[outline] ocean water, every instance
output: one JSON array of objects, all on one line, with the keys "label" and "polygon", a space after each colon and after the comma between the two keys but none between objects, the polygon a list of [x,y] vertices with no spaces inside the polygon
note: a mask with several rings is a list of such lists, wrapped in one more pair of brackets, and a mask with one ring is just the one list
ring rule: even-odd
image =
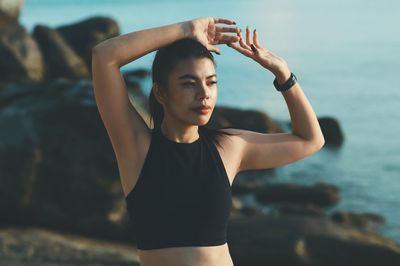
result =
[{"label": "ocean water", "polygon": [[[368,0],[306,1],[264,1],[260,0],[246,1],[190,1],[68,0],[26,0],[20,18],[21,22],[30,32],[37,23],[55,27],[99,15],[112,17],[118,22],[122,33],[169,24],[205,16],[234,19],[244,32],[246,25],[258,29],[260,44],[286,59],[318,117],[330,116],[338,120],[343,131],[345,139],[343,146],[339,150],[324,149],[302,160],[276,169],[275,182],[293,182],[310,185],[316,182],[326,182],[337,185],[340,189],[341,200],[332,210],[378,213],[386,218],[386,224],[379,229],[381,234],[400,243],[400,124],[400,83],[396,81],[397,72],[400,68],[400,33],[396,25],[400,25],[400,2],[392,0],[372,1]],[[276,91],[272,84],[274,76],[256,62],[225,45],[220,45],[221,55],[216,55],[218,82],[218,105],[227,105],[245,109],[258,109],[266,112],[277,120],[290,121],[288,109],[282,95]],[[151,52],[121,69],[132,69],[140,67],[150,68],[155,53]],[[150,80],[145,89],[150,90]]]}]

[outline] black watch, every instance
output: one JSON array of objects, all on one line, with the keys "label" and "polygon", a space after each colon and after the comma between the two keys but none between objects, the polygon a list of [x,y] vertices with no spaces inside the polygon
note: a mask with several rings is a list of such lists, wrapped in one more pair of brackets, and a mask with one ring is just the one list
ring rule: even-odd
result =
[{"label": "black watch", "polygon": [[291,72],[291,75],[288,80],[284,83],[279,85],[276,78],[274,79],[273,83],[277,91],[281,91],[279,92],[285,91],[289,89],[295,84],[296,84],[297,80],[296,76]]}]

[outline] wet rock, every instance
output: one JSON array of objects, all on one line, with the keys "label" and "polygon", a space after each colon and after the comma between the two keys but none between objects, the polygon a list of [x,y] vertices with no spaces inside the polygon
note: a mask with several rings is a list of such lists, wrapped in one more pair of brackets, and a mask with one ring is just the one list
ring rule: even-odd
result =
[{"label": "wet rock", "polygon": [[276,184],[268,184],[263,188],[258,190],[255,195],[256,199],[262,203],[266,204],[280,202],[299,203],[303,204],[308,202],[317,206],[331,206],[335,204],[339,201],[338,189],[336,186],[322,183],[317,183],[313,186],[307,186],[296,184],[280,184],[274,183]]},{"label": "wet rock", "polygon": [[54,79],[60,77],[75,79],[85,78],[89,79],[91,76],[85,63],[64,40],[60,34],[55,30],[43,25],[36,25],[33,31],[33,35],[41,50],[46,64],[45,71],[46,75],[45,79]]},{"label": "wet rock", "polygon": [[102,41],[119,35],[120,33],[119,27],[117,23],[114,19],[107,17],[99,16],[95,16],[73,23],[67,25],[63,25],[55,29],[63,36],[66,41],[79,56],[84,60],[86,64],[89,68],[89,72],[91,72],[91,60],[92,48],[96,45]]},{"label": "wet rock", "polygon": [[321,117],[323,118],[318,118],[319,123],[324,136],[325,141],[325,145],[333,147],[338,147],[342,145],[344,141],[344,135],[341,128],[339,123],[336,119],[329,117]]},{"label": "wet rock", "polygon": [[0,0],[0,13],[4,13],[3,14],[8,16],[13,19],[17,20],[20,14],[22,6],[24,1],[22,0]]},{"label": "wet rock", "polygon": [[337,223],[346,224],[368,228],[370,225],[383,224],[385,221],[384,217],[380,215],[372,213],[357,213],[345,211],[335,211],[335,212],[331,214],[331,219]]},{"label": "wet rock", "polygon": [[268,265],[293,266],[301,265],[348,266],[361,265],[365,266],[386,265],[400,265],[400,245],[391,240],[380,236],[374,233],[361,230],[357,228],[338,224],[325,217],[311,216],[287,215],[281,216],[260,215],[232,220],[228,225],[228,242],[231,255],[236,266],[245,266],[249,265],[258,266]]},{"label": "wet rock", "polygon": [[35,41],[26,30],[25,28],[16,21],[6,19],[2,19],[0,13],[0,83],[7,83],[24,80],[36,80],[34,81],[42,80],[44,73],[44,64],[41,51]]},{"label": "wet rock", "polygon": [[[16,84],[8,87],[0,93],[0,171],[0,209],[8,214],[0,220],[2,224],[36,225],[96,235],[115,237],[134,238],[134,234],[125,234],[129,227],[122,195],[115,155],[95,104],[91,82],[87,81],[74,82],[63,79],[58,79],[51,82],[35,82]],[[120,214],[118,222],[116,218],[116,212]]]},{"label": "wet rock", "polygon": [[151,74],[151,72],[147,69],[134,69],[136,70],[132,70],[124,72],[124,77],[129,79],[133,78],[140,79],[148,78]]},{"label": "wet rock", "polygon": [[280,203],[273,204],[273,209],[272,213],[282,215],[288,215],[288,214],[292,215],[296,214],[297,215],[301,215],[322,216],[326,216],[323,209],[320,207],[313,204],[308,203],[304,204],[296,204],[284,202]]},{"label": "wet rock", "polygon": [[265,182],[260,181],[258,180],[254,180],[240,179],[237,177],[235,177],[235,184],[236,185],[232,186],[232,193],[236,195],[243,195],[247,194],[254,193],[265,185]]},{"label": "wet rock", "polygon": [[269,117],[266,113],[256,110],[245,110],[237,108],[229,107],[220,107],[215,109],[211,119],[215,120],[215,124],[219,126],[218,119],[222,118],[226,125],[227,121],[229,125],[235,128],[251,130],[253,131],[267,133],[279,133],[283,132],[283,131],[279,124]]},{"label": "wet rock", "polygon": [[0,10],[0,87],[4,87],[4,83],[8,84],[16,81],[27,80],[40,81],[46,79],[52,79],[60,77],[75,79],[83,78],[86,79],[91,79],[91,57],[92,49],[95,45],[104,40],[119,35],[119,28],[115,20],[105,17],[93,17],[71,24],[62,26],[52,29],[44,25],[36,25],[33,34],[36,39],[35,41],[22,26],[14,19]]}]

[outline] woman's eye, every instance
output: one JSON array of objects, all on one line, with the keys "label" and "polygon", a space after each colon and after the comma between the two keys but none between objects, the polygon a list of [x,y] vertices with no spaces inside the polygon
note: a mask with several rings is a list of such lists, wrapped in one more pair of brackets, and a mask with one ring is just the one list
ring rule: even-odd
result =
[{"label": "woman's eye", "polygon": [[[188,85],[192,86],[193,85],[194,87],[195,83],[191,82],[185,82],[187,83],[183,83],[183,85]],[[211,82],[211,84],[218,84],[216,83],[218,82],[215,81]]]}]

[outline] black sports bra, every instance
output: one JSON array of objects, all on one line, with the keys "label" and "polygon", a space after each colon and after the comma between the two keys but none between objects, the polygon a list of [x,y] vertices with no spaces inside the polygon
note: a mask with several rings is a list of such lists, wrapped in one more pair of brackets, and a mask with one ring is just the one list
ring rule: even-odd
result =
[{"label": "black sports bra", "polygon": [[212,246],[224,244],[227,240],[226,236],[227,224],[232,204],[232,192],[228,176],[218,151],[214,143],[199,130],[199,138],[191,143],[177,143],[167,138],[158,127],[152,131],[151,143],[138,179],[132,191],[128,193],[125,199],[129,218],[133,226],[137,243],[137,248],[144,250],[171,247],[194,246]]}]

